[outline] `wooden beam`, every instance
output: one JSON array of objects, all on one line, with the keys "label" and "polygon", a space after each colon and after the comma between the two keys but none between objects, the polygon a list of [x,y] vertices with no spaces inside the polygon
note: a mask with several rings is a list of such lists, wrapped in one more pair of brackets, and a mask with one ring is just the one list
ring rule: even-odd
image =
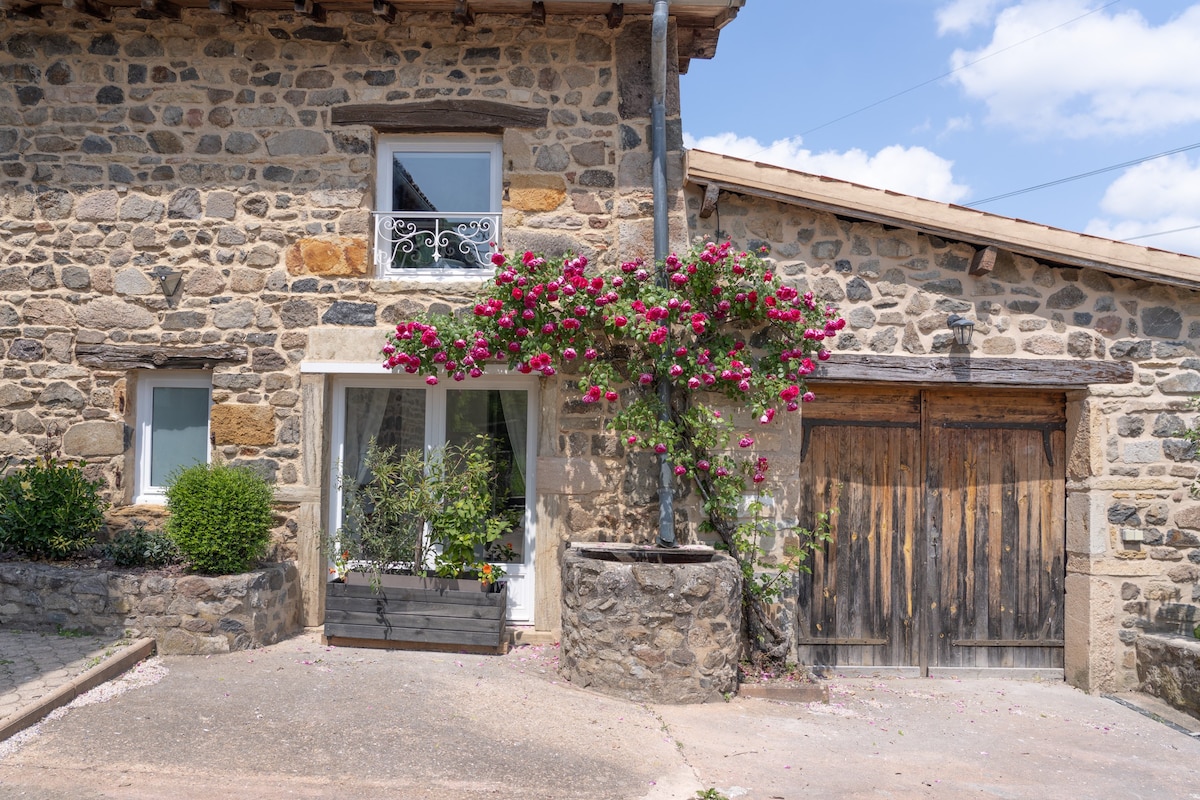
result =
[{"label": "wooden beam", "polygon": [[382,132],[501,132],[507,128],[544,128],[548,121],[548,109],[532,109],[491,101],[464,99],[426,101],[415,103],[344,105],[332,108],[331,121],[333,125],[368,125]]},{"label": "wooden beam", "polygon": [[141,0],[140,5],[142,12],[153,18],[162,18],[181,19],[181,8],[177,5],[169,0]]},{"label": "wooden beam", "polygon": [[174,347],[170,346],[108,344],[77,344],[75,350],[76,358],[81,365],[110,370],[190,368],[196,369],[211,368],[220,364],[243,363],[248,359],[248,349],[243,346],[219,343],[207,345]]},{"label": "wooden beam", "polygon": [[249,20],[249,14],[247,8],[231,0],[209,0],[209,7],[210,11],[226,16],[229,16],[235,19],[244,22]]},{"label": "wooden beam", "polygon": [[96,0],[62,0],[63,8],[101,19],[105,21],[110,21],[112,17],[112,11],[111,7]]},{"label": "wooden beam", "polygon": [[323,23],[326,19],[326,12],[323,6],[313,0],[294,0],[294,12],[301,15],[310,18],[313,22]]},{"label": "wooden beam", "polygon": [[709,184],[706,188],[701,208],[699,212],[699,217],[703,219],[709,218],[716,210],[720,191],[720,187],[716,184]]},{"label": "wooden beam", "polygon": [[385,0],[373,0],[373,5],[372,10],[374,15],[382,19],[389,24],[395,22],[396,12],[395,7],[390,3]]},{"label": "wooden beam", "polygon": [[455,4],[455,8],[452,13],[452,17],[455,23],[465,26],[470,26],[474,24],[474,12],[467,0],[456,0]]},{"label": "wooden beam", "polygon": [[624,10],[622,3],[613,3],[606,15],[609,29],[614,29],[620,26],[623,20]]},{"label": "wooden beam", "polygon": [[815,382],[824,380],[874,383],[1015,386],[1058,388],[1084,388],[1090,385],[1130,383],[1133,379],[1134,368],[1131,363],[1087,360],[895,356],[853,353],[839,353],[835,351],[829,361],[821,362],[808,378]]},{"label": "wooden beam", "polygon": [[973,276],[983,276],[991,273],[994,267],[999,252],[997,248],[993,246],[989,246],[975,252],[969,270],[969,274]]},{"label": "wooden beam", "polygon": [[531,19],[534,25],[543,27],[546,23],[546,15],[545,4],[540,0],[536,0],[532,3],[531,14]]}]

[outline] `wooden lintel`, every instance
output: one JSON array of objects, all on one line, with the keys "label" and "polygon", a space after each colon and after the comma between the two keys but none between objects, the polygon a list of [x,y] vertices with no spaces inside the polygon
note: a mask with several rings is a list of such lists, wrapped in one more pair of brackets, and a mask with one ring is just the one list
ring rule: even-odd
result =
[{"label": "wooden lintel", "polygon": [[703,219],[709,218],[716,210],[720,192],[720,186],[714,183],[710,183],[706,188],[701,208],[699,212],[699,217]]},{"label": "wooden lintel", "polygon": [[546,23],[546,15],[545,4],[540,0],[536,0],[532,3],[531,14],[531,20],[535,26],[544,26]]},{"label": "wooden lintel", "polygon": [[1134,366],[1127,362],[1056,359],[1029,359],[897,356],[838,352],[829,361],[821,362],[809,378],[815,382],[820,380],[908,384],[941,384],[1042,387],[1051,388],[1083,388],[1095,384],[1126,384],[1133,380]]},{"label": "wooden lintel", "polygon": [[395,22],[396,12],[395,6],[385,0],[373,0],[373,5],[372,10],[374,15],[389,23]]},{"label": "wooden lintel", "polygon": [[474,24],[474,12],[467,0],[456,0],[455,4],[455,8],[452,13],[452,17],[455,23],[464,26],[470,26]]},{"label": "wooden lintel", "polygon": [[508,128],[544,128],[548,121],[548,109],[534,109],[509,105],[493,101],[458,99],[398,104],[370,104],[337,106],[332,109],[331,122],[335,125],[368,125],[380,131],[397,133],[441,131],[446,132],[498,132]]},{"label": "wooden lintel", "polygon": [[110,21],[112,17],[112,11],[111,7],[95,0],[62,0],[63,7],[66,9],[107,21]]},{"label": "wooden lintel", "polygon": [[294,0],[294,9],[295,13],[302,15],[311,19],[312,21],[320,23],[326,21],[326,12],[323,6],[313,0]]},{"label": "wooden lintel", "polygon": [[220,364],[245,363],[249,353],[245,346],[226,344],[216,344],[178,347],[168,346],[112,344],[77,344],[75,350],[76,358],[81,365],[103,369],[116,370],[142,369],[211,368]]},{"label": "wooden lintel", "polygon": [[168,0],[141,0],[140,6],[143,12],[154,18],[160,18],[164,17],[174,19],[180,19],[182,15],[180,6]]},{"label": "wooden lintel", "polygon": [[231,0],[209,0],[209,10],[225,16],[229,16],[240,21],[248,21],[249,15],[247,8]]},{"label": "wooden lintel", "polygon": [[992,245],[979,250],[978,249],[972,259],[969,270],[969,274],[973,276],[983,276],[991,273],[994,267],[998,253],[998,249]]},{"label": "wooden lintel", "polygon": [[620,26],[623,19],[624,13],[623,3],[613,3],[606,15],[609,29],[614,29]]}]

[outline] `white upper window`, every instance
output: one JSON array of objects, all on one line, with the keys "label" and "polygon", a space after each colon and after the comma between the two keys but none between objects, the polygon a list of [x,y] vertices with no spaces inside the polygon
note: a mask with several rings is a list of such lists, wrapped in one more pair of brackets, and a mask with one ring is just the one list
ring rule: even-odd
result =
[{"label": "white upper window", "polygon": [[380,277],[410,276],[414,274],[462,276],[464,270],[491,271],[490,255],[499,245],[502,184],[502,160],[500,139],[490,136],[383,136],[378,141],[377,204],[375,216],[375,262]]},{"label": "white upper window", "polygon": [[210,461],[209,426],[211,400],[211,375],[207,373],[187,373],[153,372],[138,377],[136,401],[136,478],[135,503],[164,503],[166,482],[175,470]]}]

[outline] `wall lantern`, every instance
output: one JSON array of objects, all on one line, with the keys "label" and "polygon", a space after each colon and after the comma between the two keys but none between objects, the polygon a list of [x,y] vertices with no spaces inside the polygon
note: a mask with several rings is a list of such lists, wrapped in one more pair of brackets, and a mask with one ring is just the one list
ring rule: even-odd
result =
[{"label": "wall lantern", "polygon": [[968,319],[956,314],[952,314],[947,319],[947,323],[953,334],[955,342],[958,346],[966,347],[970,345],[975,323]]},{"label": "wall lantern", "polygon": [[173,270],[163,265],[159,265],[149,274],[158,280],[161,289],[169,304],[173,307],[177,301],[181,286],[182,272]]}]

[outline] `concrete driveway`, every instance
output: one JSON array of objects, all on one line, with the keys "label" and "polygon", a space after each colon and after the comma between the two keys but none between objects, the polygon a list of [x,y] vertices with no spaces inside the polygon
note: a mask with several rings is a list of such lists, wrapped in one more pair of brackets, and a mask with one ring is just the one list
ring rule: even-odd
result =
[{"label": "concrete driveway", "polygon": [[698,790],[715,789],[729,798],[1085,798],[1200,798],[1200,741],[1108,699],[1086,695],[1060,684],[902,679],[830,680],[830,705],[743,699],[703,706],[644,706],[593,694],[565,684],[556,672],[557,650],[552,646],[520,647],[503,658],[326,647],[309,633],[267,649],[220,656],[157,658],[80,699],[91,703],[70,709],[0,745],[0,797],[77,800],[156,798],[522,798],[694,798]]}]

